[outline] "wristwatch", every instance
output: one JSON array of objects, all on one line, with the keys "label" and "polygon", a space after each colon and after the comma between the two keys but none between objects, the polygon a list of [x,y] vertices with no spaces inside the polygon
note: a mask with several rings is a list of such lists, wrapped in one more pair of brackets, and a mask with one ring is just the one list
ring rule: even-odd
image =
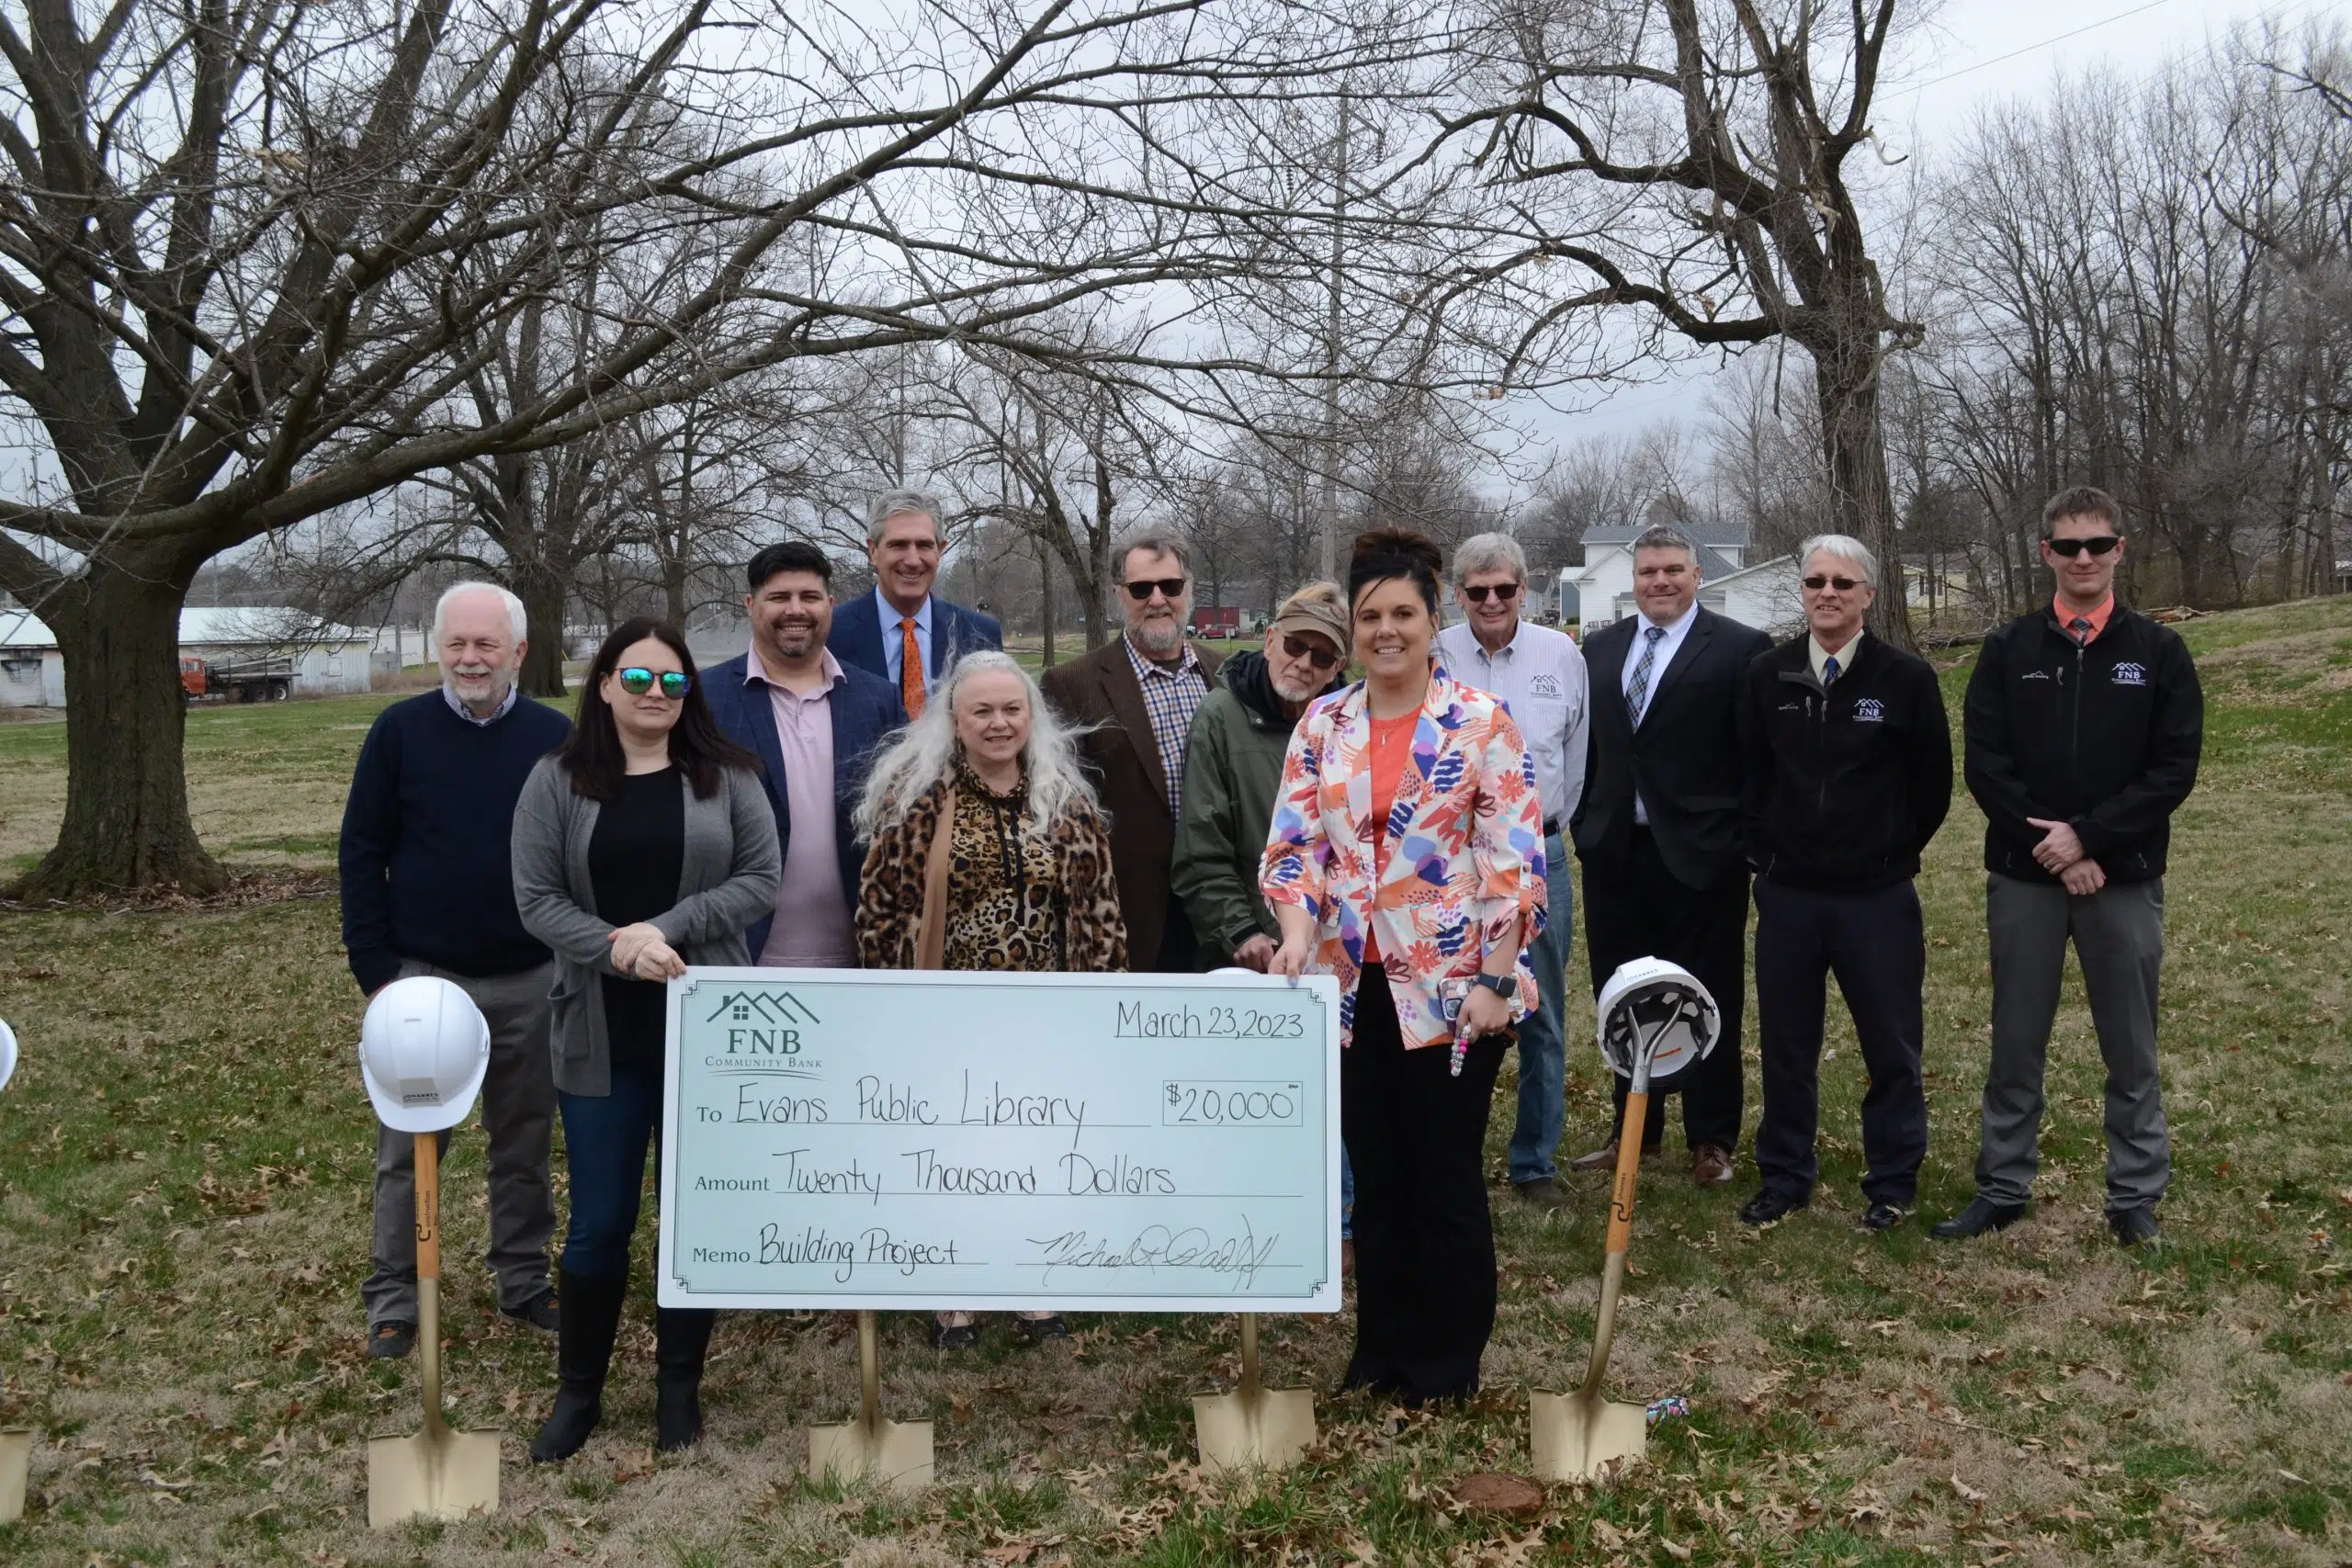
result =
[{"label": "wristwatch", "polygon": [[1481,973],[1476,976],[1474,983],[1491,990],[1503,999],[1509,1001],[1514,998],[1516,994],[1516,978],[1514,975],[1495,976]]}]

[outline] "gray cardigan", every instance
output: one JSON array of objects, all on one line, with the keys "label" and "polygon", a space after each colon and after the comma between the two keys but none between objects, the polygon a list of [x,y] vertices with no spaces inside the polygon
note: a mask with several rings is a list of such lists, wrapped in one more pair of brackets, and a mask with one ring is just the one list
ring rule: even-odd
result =
[{"label": "gray cardigan", "polygon": [[[514,896],[523,925],[554,953],[554,981],[550,994],[553,1074],[559,1091],[592,1098],[610,1094],[610,1053],[600,977],[611,974],[609,933],[616,928],[595,914],[588,852],[600,810],[598,803],[576,792],[556,757],[538,761],[519,796],[511,840]],[[679,900],[651,922],[689,965],[741,965],[749,963],[744,931],[774,910],[781,873],[781,855],[772,810],[757,775],[724,767],[719,789],[706,800],[684,789],[683,863]]]}]

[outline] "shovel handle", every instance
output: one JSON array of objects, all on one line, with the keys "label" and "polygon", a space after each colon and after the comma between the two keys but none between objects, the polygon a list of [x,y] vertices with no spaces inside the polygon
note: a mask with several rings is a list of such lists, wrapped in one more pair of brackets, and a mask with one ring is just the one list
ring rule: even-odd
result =
[{"label": "shovel handle", "polygon": [[1618,1156],[1612,1188],[1611,1215],[1605,1247],[1606,1254],[1618,1257],[1628,1251],[1648,1098],[1646,1089],[1637,1089],[1628,1093],[1621,1123]]},{"label": "shovel handle", "polygon": [[876,1313],[871,1310],[860,1310],[857,1314],[857,1324],[861,1392],[860,1424],[869,1434],[876,1430],[881,1421],[878,1393],[878,1339]]},{"label": "shovel handle", "polygon": [[418,1279],[437,1280],[440,1273],[440,1240],[438,1220],[438,1137],[435,1133],[420,1133],[415,1135],[414,1169],[414,1222]]},{"label": "shovel handle", "polygon": [[1241,1348],[1241,1391],[1246,1398],[1255,1399],[1261,1387],[1257,1314],[1245,1312],[1239,1314]]}]

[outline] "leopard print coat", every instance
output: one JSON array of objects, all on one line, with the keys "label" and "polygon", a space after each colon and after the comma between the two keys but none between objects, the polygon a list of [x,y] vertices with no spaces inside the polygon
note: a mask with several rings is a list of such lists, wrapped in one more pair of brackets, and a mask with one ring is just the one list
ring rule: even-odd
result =
[{"label": "leopard print coat", "polygon": [[960,766],[956,775],[935,786],[898,822],[876,832],[864,864],[855,924],[861,964],[867,968],[912,968],[929,850],[940,809],[952,794],[956,806],[947,898],[950,919],[944,962],[948,970],[1091,973],[1118,972],[1126,969],[1125,936],[1104,826],[1097,813],[1081,807],[1041,832],[1022,822],[1026,793],[1000,797]]}]

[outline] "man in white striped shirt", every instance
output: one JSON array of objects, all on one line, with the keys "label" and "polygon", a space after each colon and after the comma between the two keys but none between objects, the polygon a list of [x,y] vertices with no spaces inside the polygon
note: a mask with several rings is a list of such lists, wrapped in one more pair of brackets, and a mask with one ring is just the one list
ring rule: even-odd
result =
[{"label": "man in white striped shirt", "polygon": [[1587,751],[1588,671],[1576,643],[1562,632],[1529,624],[1521,617],[1528,585],[1525,557],[1515,538],[1492,532],[1472,537],[1456,548],[1453,589],[1466,619],[1440,632],[1440,655],[1453,680],[1502,698],[1518,726],[1533,764],[1543,805],[1548,925],[1528,949],[1541,995],[1519,1031],[1519,1110],[1509,1155],[1509,1178],[1521,1196],[1544,1207],[1565,1203],[1553,1157],[1564,1128],[1566,969],[1574,913],[1572,876],[1563,834],[1581,795]]}]

